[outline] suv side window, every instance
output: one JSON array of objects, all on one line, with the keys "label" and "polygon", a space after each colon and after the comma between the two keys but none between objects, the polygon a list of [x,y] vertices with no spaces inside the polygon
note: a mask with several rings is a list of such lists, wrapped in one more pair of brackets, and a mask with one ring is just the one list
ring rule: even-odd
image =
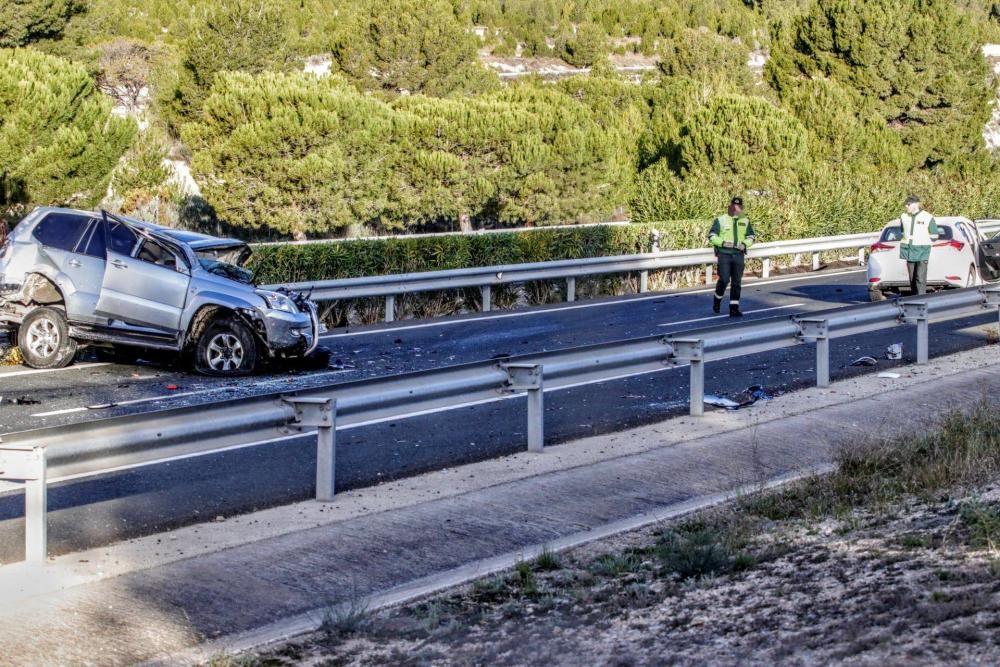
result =
[{"label": "suv side window", "polygon": [[92,217],[83,215],[67,213],[50,213],[35,226],[32,234],[33,238],[43,246],[68,251],[73,251]]},{"label": "suv side window", "polygon": [[106,243],[103,224],[102,220],[94,220],[92,224],[81,240],[76,252],[102,259],[106,259]]},{"label": "suv side window", "polygon": [[136,235],[128,226],[116,221],[108,220],[109,228],[108,238],[110,242],[110,251],[131,257],[138,241]]},{"label": "suv side window", "polygon": [[160,244],[150,239],[144,240],[140,249],[136,256],[140,260],[147,262],[176,271],[178,262],[177,258],[171,250]]}]

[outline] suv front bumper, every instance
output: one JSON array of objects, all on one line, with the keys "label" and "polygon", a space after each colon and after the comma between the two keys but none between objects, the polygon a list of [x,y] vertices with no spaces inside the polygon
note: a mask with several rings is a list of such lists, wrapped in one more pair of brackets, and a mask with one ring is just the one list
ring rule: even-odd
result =
[{"label": "suv front bumper", "polygon": [[275,310],[268,310],[263,312],[263,321],[266,334],[266,341],[272,352],[300,355],[304,356],[310,354],[318,346],[320,329],[315,306],[310,303],[308,313],[297,312],[293,313]]}]

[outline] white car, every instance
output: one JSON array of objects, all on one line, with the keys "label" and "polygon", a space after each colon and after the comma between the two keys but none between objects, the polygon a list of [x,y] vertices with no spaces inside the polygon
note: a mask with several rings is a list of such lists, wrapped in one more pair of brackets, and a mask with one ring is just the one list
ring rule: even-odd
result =
[{"label": "white car", "polygon": [[[964,217],[953,216],[936,218],[939,234],[938,239],[933,243],[929,260],[927,282],[929,290],[977,286],[1000,279],[1000,270],[984,254],[983,244],[986,240],[976,223]],[[880,301],[886,298],[887,293],[910,294],[909,280],[906,263],[898,254],[902,230],[898,219],[887,224],[883,229],[879,240],[870,247],[867,272],[870,301]]]}]

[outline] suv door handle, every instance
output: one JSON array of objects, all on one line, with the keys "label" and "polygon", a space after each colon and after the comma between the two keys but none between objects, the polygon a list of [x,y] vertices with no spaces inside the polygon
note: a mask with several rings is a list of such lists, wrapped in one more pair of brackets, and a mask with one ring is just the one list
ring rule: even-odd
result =
[{"label": "suv door handle", "polygon": [[75,259],[71,259],[67,262],[69,266],[74,267],[78,267],[82,266],[81,262]]},{"label": "suv door handle", "polygon": [[121,260],[116,259],[111,261],[111,264],[117,268],[124,269],[128,268],[127,264]]}]

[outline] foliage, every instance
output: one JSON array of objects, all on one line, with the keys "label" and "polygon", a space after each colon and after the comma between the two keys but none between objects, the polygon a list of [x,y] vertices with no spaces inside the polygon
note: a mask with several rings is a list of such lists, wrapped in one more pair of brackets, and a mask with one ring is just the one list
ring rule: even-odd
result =
[{"label": "foliage", "polygon": [[458,20],[448,0],[420,0],[415,8],[412,0],[374,0],[362,4],[348,15],[332,44],[332,56],[339,70],[365,88],[394,93],[424,93],[432,95],[443,95],[459,91],[478,91],[495,87],[496,77],[479,64],[477,57],[477,40]]},{"label": "foliage", "polygon": [[778,90],[796,77],[827,77],[856,91],[889,126],[897,130],[906,144],[916,166],[932,166],[969,152],[983,153],[982,128],[989,116],[989,103],[996,94],[990,85],[987,65],[980,52],[978,27],[953,2],[942,0],[819,0],[775,43],[775,57],[768,64],[769,75]]},{"label": "foliage", "polygon": [[112,180],[112,189],[121,196],[125,198],[133,197],[140,192],[153,193],[165,186],[172,172],[165,163],[168,152],[166,140],[149,130],[125,155],[115,171]]},{"label": "foliage", "polygon": [[135,123],[111,116],[111,102],[99,94],[92,80],[83,68],[30,49],[13,50],[1,49],[0,54],[0,210],[36,204],[72,204],[78,206],[93,206],[104,194],[113,168],[129,146],[135,134]]},{"label": "foliage", "polygon": [[[405,238],[372,239],[300,244],[280,244],[256,246],[250,262],[261,283],[291,282],[463,268],[635,253],[650,251],[652,225],[631,224],[476,234],[459,234]],[[699,229],[703,238],[709,224],[705,221],[672,222],[664,230],[662,247],[666,249],[689,234],[672,232],[684,228]]]},{"label": "foliage", "polygon": [[607,216],[627,199],[634,160],[627,145],[627,131],[594,121],[595,112],[557,89],[532,86],[515,87],[475,98],[442,99],[418,95],[402,97],[391,104],[361,93],[337,77],[317,78],[306,74],[253,76],[227,73],[219,76],[198,122],[187,125],[183,137],[193,153],[194,173],[204,185],[204,196],[228,221],[254,229],[266,226],[302,239],[307,234],[328,235],[359,221],[382,229],[425,224],[442,220],[544,224],[571,219],[590,221]]},{"label": "foliage", "polygon": [[756,82],[747,64],[751,49],[740,40],[726,37],[703,28],[682,30],[661,49],[659,67],[666,76],[683,76],[730,89],[734,92],[750,92]]},{"label": "foliage", "polygon": [[604,28],[595,23],[588,22],[576,27],[572,35],[564,40],[562,51],[563,60],[576,67],[588,67],[593,65],[606,55],[608,50],[608,36]]},{"label": "foliage", "polygon": [[60,36],[70,16],[81,10],[83,3],[79,0],[5,0],[0,6],[0,48],[18,47],[40,39]]},{"label": "foliage", "polygon": [[162,110],[173,127],[197,115],[217,74],[224,71],[238,71],[256,73],[283,67],[286,59],[286,46],[287,18],[278,0],[221,0],[198,7],[197,18],[190,23],[190,33],[181,45],[180,65],[172,86],[165,88],[160,104]]},{"label": "foliage", "polygon": [[203,185],[203,194],[226,221],[253,229],[267,226],[303,239],[307,233],[328,232],[358,221],[374,220],[385,214],[399,187],[395,181],[398,151],[391,108],[383,102],[361,94],[338,77],[317,78],[310,75],[266,73],[255,77],[245,73],[220,74],[198,122],[185,125],[183,139],[193,152],[193,173]]},{"label": "foliage", "polygon": [[765,190],[776,184],[794,183],[809,167],[806,128],[786,111],[760,98],[737,96],[719,96],[691,115],[682,130],[679,145],[681,175],[697,177],[704,174],[710,174],[743,189]]},{"label": "foliage", "polygon": [[102,44],[98,47],[100,52],[96,82],[100,90],[126,109],[137,110],[148,95],[148,89],[154,77],[154,71],[162,59],[159,48],[138,40],[127,38],[118,38]]}]

